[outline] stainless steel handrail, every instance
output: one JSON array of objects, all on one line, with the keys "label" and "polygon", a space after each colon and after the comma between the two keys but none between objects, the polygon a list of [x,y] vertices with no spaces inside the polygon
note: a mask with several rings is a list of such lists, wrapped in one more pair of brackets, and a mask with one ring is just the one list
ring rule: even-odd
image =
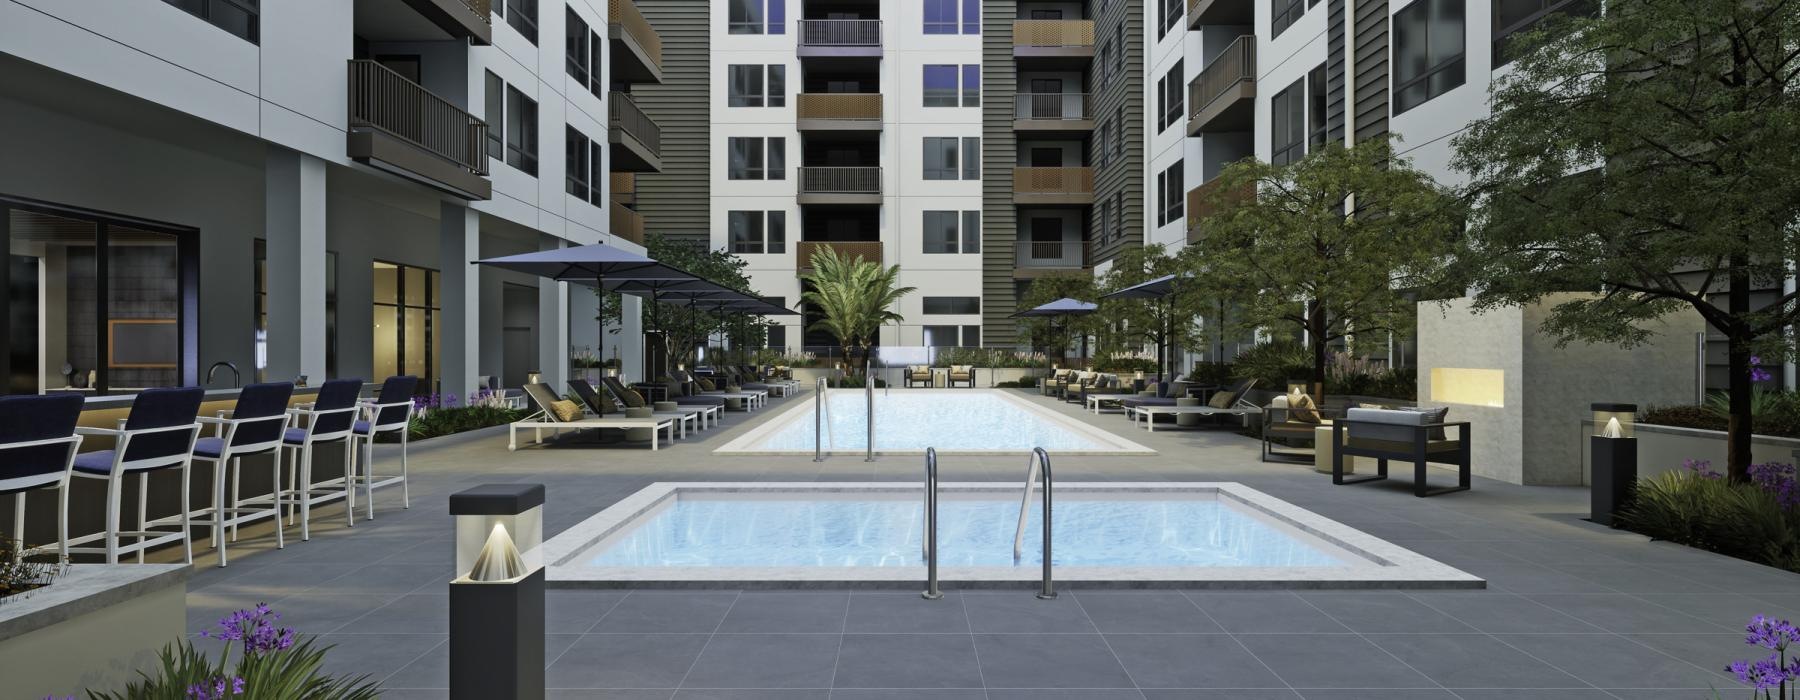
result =
[{"label": "stainless steel handrail", "polygon": [[865,357],[865,389],[867,406],[866,423],[866,449],[865,462],[875,462],[873,447],[875,437],[874,420],[875,416],[874,401],[874,386],[876,379],[870,372],[872,365]]},{"label": "stainless steel handrail", "polygon": [[943,599],[943,595],[939,589],[938,572],[937,520],[938,487],[937,464],[935,449],[928,447],[926,453],[925,494],[925,531],[922,540],[927,563],[927,588],[921,594],[922,598],[929,600]]},{"label": "stainless steel handrail", "polygon": [[816,378],[815,387],[815,454],[813,462],[824,462],[822,451],[822,441],[824,433],[822,420],[824,415],[825,397],[827,385],[827,377],[823,375]]},{"label": "stainless steel handrail", "polygon": [[1042,553],[1043,559],[1041,591],[1036,595],[1040,599],[1054,599],[1058,596],[1053,589],[1052,566],[1052,477],[1050,460],[1046,451],[1039,446],[1033,450],[1023,491],[1015,536],[1014,554],[1015,562],[1021,558],[1024,526],[1026,522],[1033,483],[1041,478],[1043,513],[1042,536],[1043,542]]}]

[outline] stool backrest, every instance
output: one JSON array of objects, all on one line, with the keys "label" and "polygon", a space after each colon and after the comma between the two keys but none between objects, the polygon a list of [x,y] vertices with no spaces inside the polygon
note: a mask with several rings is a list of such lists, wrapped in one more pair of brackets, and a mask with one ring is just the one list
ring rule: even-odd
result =
[{"label": "stool backrest", "polygon": [[360,395],[363,382],[360,378],[331,379],[323,384],[315,398],[314,411],[341,411],[317,417],[309,428],[314,435],[339,433],[349,430],[356,415],[356,411],[343,411],[355,406]]},{"label": "stool backrest", "polygon": [[232,433],[232,445],[239,446],[274,442],[282,439],[282,430],[285,425],[284,417],[294,388],[294,384],[287,382],[253,384],[245,387],[241,391],[232,414],[232,419],[242,421]]},{"label": "stool backrest", "polygon": [[[71,437],[74,433],[84,401],[80,394],[52,394],[48,395],[16,395],[0,396],[0,445]],[[0,481],[66,470],[70,451],[68,445],[57,444],[0,451]]]},{"label": "stool backrest", "polygon": [[[131,407],[124,428],[129,431],[197,424],[196,419],[205,391],[199,387],[148,388],[136,396]],[[163,431],[131,437],[122,460],[128,462],[169,457],[190,450],[195,436],[185,431]]]},{"label": "stool backrest", "polygon": [[[377,396],[377,404],[395,404],[405,402],[410,402],[418,384],[418,377],[410,375],[389,376],[384,382]],[[391,406],[380,410],[374,421],[376,426],[387,425],[405,421],[409,410],[407,406]]]}]

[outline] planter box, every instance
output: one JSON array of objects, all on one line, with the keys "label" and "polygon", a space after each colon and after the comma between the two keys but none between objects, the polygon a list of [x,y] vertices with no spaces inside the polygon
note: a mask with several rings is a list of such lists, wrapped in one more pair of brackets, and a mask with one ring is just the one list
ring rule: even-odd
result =
[{"label": "planter box", "polygon": [[1001,382],[1016,381],[1043,375],[1047,372],[1042,368],[982,368],[977,372],[984,386],[993,386]]},{"label": "planter box", "polygon": [[[1725,432],[1699,429],[1638,423],[1633,430],[1638,442],[1638,475],[1640,479],[1651,478],[1663,473],[1682,469],[1684,460],[1691,459],[1711,461],[1714,471],[1726,472],[1727,445]],[[1791,463],[1795,461],[1794,451],[1800,448],[1800,439],[1760,435],[1752,435],[1752,463],[1778,462]],[[1591,456],[1586,436],[1595,433],[1592,420],[1581,421],[1582,469],[1584,483],[1591,483]]]},{"label": "planter box", "polygon": [[192,567],[176,564],[76,564],[49,586],[0,602],[0,658],[5,660],[4,686],[7,697],[33,698],[62,697],[88,689],[116,691],[158,665],[157,653],[164,645],[184,637],[186,626],[186,583]]}]

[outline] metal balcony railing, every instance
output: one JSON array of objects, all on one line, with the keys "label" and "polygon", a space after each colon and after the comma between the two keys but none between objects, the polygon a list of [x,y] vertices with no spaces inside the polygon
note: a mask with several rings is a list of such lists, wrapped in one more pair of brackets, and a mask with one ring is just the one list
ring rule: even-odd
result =
[{"label": "metal balcony railing", "polygon": [[857,241],[843,242],[803,241],[796,244],[796,269],[812,269],[812,257],[820,248],[833,247],[841,257],[854,259],[859,256],[866,261],[882,264],[882,243],[878,241]]},{"label": "metal balcony railing", "polygon": [[1091,49],[1095,44],[1095,23],[1091,20],[1016,20],[1013,24],[1013,42],[1015,47],[1060,48],[1086,47]]},{"label": "metal balcony railing", "polygon": [[1015,118],[1023,120],[1093,120],[1090,95],[1086,93],[1018,93],[1016,100]]},{"label": "metal balcony railing", "polygon": [[491,0],[461,0],[478,18],[482,22],[491,25],[492,19]]},{"label": "metal balcony railing", "polygon": [[878,93],[802,93],[797,96],[797,118],[802,119],[872,121],[879,122],[883,115],[882,95]]},{"label": "metal balcony railing", "polygon": [[882,20],[866,19],[823,19],[821,20],[800,20],[799,25],[801,44],[807,46],[838,47],[878,47],[882,45]]},{"label": "metal balcony railing", "polygon": [[348,64],[349,122],[351,127],[377,130],[449,161],[466,171],[483,176],[488,174],[486,148],[488,126],[481,120],[398,73],[372,60],[350,60]]},{"label": "metal balcony railing", "polygon": [[1017,194],[1064,195],[1077,194],[1092,194],[1094,190],[1094,180],[1093,169],[1089,167],[1015,167],[1014,172],[1014,189]]},{"label": "metal balcony railing", "polygon": [[642,111],[629,94],[615,91],[609,94],[609,117],[612,126],[617,127],[643,144],[656,156],[660,159],[661,153],[660,127]]},{"label": "metal balcony railing", "polygon": [[1241,35],[1212,60],[1189,85],[1189,119],[1199,119],[1207,108],[1234,85],[1240,82],[1255,80],[1256,64],[1255,35]]},{"label": "metal balcony railing", "polygon": [[799,171],[800,193],[825,194],[881,194],[882,167],[800,167]]},{"label": "metal balcony railing", "polygon": [[1084,267],[1088,259],[1088,241],[1056,241],[1017,241],[1016,267],[1051,268],[1075,268]]},{"label": "metal balcony railing", "polygon": [[[609,0],[609,23],[620,25],[626,34],[641,47],[655,65],[660,69],[662,65],[662,42],[660,36],[631,0]],[[476,0],[484,3],[488,0]]]}]

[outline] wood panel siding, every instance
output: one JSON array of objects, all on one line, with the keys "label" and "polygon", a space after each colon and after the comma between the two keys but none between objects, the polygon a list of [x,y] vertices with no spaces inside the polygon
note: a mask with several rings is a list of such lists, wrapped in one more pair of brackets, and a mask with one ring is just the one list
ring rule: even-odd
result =
[{"label": "wood panel siding", "polygon": [[691,0],[637,0],[636,5],[662,41],[662,83],[632,85],[631,92],[637,103],[660,127],[661,172],[636,175],[636,210],[644,216],[646,232],[707,246],[711,246],[709,146],[710,133],[709,80],[710,45],[708,4]]}]

